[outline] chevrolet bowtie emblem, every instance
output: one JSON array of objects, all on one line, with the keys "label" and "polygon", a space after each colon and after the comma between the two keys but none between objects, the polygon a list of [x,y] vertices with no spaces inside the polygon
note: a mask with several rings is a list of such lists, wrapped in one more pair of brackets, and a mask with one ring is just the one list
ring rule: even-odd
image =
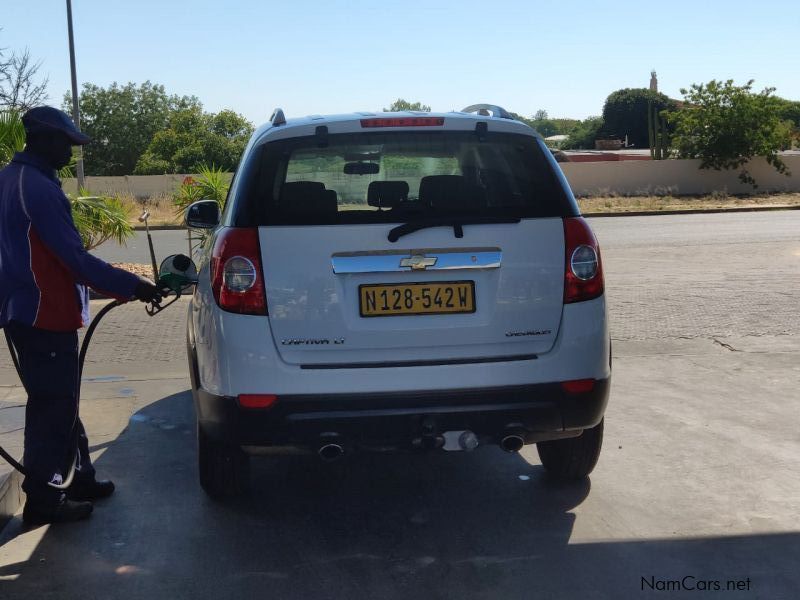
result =
[{"label": "chevrolet bowtie emblem", "polygon": [[401,259],[399,266],[410,268],[413,270],[424,270],[428,267],[431,267],[435,265],[437,261],[437,257],[430,257],[422,255],[414,255],[412,256]]}]

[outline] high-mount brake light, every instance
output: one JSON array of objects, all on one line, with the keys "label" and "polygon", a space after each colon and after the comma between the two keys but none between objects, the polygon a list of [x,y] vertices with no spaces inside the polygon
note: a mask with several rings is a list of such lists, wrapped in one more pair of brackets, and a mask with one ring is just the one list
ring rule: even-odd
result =
[{"label": "high-mount brake light", "polygon": [[564,224],[566,255],[564,295],[564,303],[574,303],[593,299],[602,295],[604,291],[604,281],[599,246],[595,236],[588,224],[582,217],[564,218]]},{"label": "high-mount brake light", "polygon": [[360,121],[362,128],[402,127],[414,127],[437,126],[443,126],[445,119],[442,117],[396,117],[394,118],[380,118],[362,119]]},{"label": "high-mount brake light", "polygon": [[223,310],[240,314],[267,315],[265,289],[260,258],[260,247],[257,228],[225,228],[219,233],[214,245],[210,268],[213,294],[217,303]]}]

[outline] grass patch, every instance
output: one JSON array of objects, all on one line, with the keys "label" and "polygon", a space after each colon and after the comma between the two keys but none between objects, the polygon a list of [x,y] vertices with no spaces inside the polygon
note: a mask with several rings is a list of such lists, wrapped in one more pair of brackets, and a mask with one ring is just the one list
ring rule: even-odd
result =
[{"label": "grass patch", "polygon": [[[705,196],[676,196],[668,195],[622,196],[611,193],[577,199],[582,213],[589,215],[593,213],[658,212],[674,210],[701,210],[782,206],[789,207],[800,206],[800,193],[789,193],[731,196],[724,192],[716,192]],[[132,225],[139,226],[138,218],[144,208],[150,212],[149,224],[154,226],[161,225],[181,225],[183,216],[175,214],[175,208],[170,194],[161,194],[151,198],[137,199],[129,195],[119,196],[124,205],[130,207],[130,221]],[[340,210],[365,209],[365,204],[348,204],[340,206]]]},{"label": "grass patch", "polygon": [[710,210],[740,208],[773,207],[789,207],[800,206],[800,193],[788,193],[739,196],[731,196],[723,192],[716,192],[711,194],[702,196],[683,196],[661,195],[635,196],[602,196],[582,197],[577,199],[582,213],[587,214],[597,213],[656,212],[675,210]]},{"label": "grass patch", "polygon": [[163,193],[156,196],[140,199],[133,196],[124,194],[119,196],[124,206],[129,207],[130,211],[130,220],[131,224],[137,226],[142,225],[138,220],[144,209],[151,213],[148,222],[151,226],[164,225],[180,225],[182,222],[182,215],[176,215],[172,194]]}]

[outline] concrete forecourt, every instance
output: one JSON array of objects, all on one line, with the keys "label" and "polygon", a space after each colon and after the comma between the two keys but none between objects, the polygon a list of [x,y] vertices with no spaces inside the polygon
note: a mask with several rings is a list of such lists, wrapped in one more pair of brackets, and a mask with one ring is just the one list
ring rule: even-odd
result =
[{"label": "concrete forecourt", "polygon": [[[694,598],[713,591],[726,598],[794,598],[800,586],[800,528],[796,522],[800,498],[800,413],[797,408],[800,373],[800,211],[590,219],[601,244],[615,363],[602,458],[588,482],[559,486],[546,480],[532,445],[516,456],[489,447],[467,454],[358,455],[327,465],[308,455],[255,460],[251,495],[227,505],[211,502],[197,486],[193,408],[187,381],[184,338],[185,304],[151,319],[134,304],[113,311],[98,329],[86,366],[82,410],[100,474],[114,478],[120,489],[84,523],[25,531],[17,514],[0,534],[0,598],[209,598],[224,597],[331,598],[499,598],[551,597],[636,598],[683,592]],[[0,352],[0,446],[20,450],[24,396],[5,352]],[[158,232],[158,254],[184,250],[184,232]],[[100,248],[99,256],[114,259],[116,248]]]}]

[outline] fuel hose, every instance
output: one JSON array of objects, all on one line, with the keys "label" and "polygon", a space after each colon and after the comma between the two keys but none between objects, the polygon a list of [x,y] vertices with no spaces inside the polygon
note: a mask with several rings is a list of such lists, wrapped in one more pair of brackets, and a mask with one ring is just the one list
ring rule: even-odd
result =
[{"label": "fuel hose", "polygon": [[[93,333],[104,316],[114,308],[123,304],[115,300],[105,305],[93,319],[82,341],[79,356],[79,387],[81,381],[86,356]],[[67,476],[61,484],[46,482],[50,487],[63,490],[70,486],[77,466],[78,452],[77,417],[73,426],[72,434],[74,450],[72,463]],[[12,361],[23,387],[27,391],[27,387],[22,373],[18,354],[8,332],[4,328],[4,333]],[[27,473],[24,466],[12,457],[4,448],[0,445],[0,456],[5,460],[15,469],[27,477]]]}]

